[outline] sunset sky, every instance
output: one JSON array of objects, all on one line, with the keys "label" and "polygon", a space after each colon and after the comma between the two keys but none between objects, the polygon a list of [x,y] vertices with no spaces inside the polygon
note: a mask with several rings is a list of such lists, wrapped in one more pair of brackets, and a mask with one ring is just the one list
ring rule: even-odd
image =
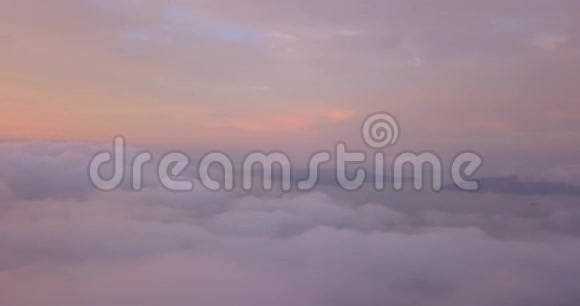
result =
[{"label": "sunset sky", "polygon": [[[580,5],[577,0],[0,0],[0,306],[580,306]],[[442,168],[443,190],[412,190],[412,175],[392,175],[405,181],[404,191],[374,189],[376,180],[393,183],[391,173],[369,167],[376,155],[366,154],[367,184],[354,191],[342,189],[335,171],[340,163],[328,162],[312,190],[271,191],[240,187],[240,159],[253,151],[282,152],[292,156],[292,178],[273,178],[275,184],[300,180],[311,154],[345,142],[350,150],[380,151],[364,144],[360,128],[371,113],[390,113],[400,125],[399,143],[383,150],[387,169],[399,152],[435,152],[444,166],[425,167],[434,186],[438,168]],[[197,169],[202,154],[219,149],[237,162],[233,167],[233,190],[207,190]],[[179,160],[165,163],[171,170],[155,167],[168,151],[182,151],[191,162],[182,172],[174,171]],[[450,160],[466,150],[483,159],[483,167],[450,167]],[[449,178],[464,170],[469,181],[480,180],[478,191],[454,188]],[[109,189],[99,187],[93,178],[115,168],[119,180]],[[126,139],[126,154],[104,162],[118,134]],[[137,174],[133,157],[141,151],[155,156]],[[172,178],[192,185],[186,193],[168,187],[166,181]],[[130,184],[143,181],[139,189]]]},{"label": "sunset sky", "polygon": [[56,1],[0,0],[0,107],[0,139],[108,142],[119,133],[136,145],[175,145],[210,148],[218,144],[232,148],[291,147],[306,150],[358,137],[361,119],[374,111],[388,111],[398,118],[404,130],[403,142],[410,148],[483,149],[493,155],[516,154],[522,150],[569,159],[580,141],[580,50],[580,4],[576,1],[393,1],[373,0],[265,1],[192,0],[188,1],[106,0]]}]

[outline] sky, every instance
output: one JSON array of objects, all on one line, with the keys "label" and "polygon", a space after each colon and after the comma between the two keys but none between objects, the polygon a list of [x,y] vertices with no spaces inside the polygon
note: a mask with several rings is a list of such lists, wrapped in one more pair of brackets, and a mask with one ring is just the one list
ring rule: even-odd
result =
[{"label": "sky", "polygon": [[[548,163],[551,155],[568,161],[578,153],[580,110],[578,85],[580,57],[578,36],[580,7],[577,1],[394,1],[372,0],[264,1],[193,0],[189,1],[103,0],[66,1],[5,0],[1,1],[0,102],[2,107],[0,139],[111,142],[113,135],[122,134],[134,145],[186,146],[207,149],[220,146],[230,149],[291,148],[309,152],[342,140],[355,143],[362,118],[376,111],[386,111],[396,116],[405,132],[402,141],[407,149],[483,150],[492,156],[527,156],[531,163]],[[522,152],[536,152],[537,160]]]},{"label": "sky", "polygon": [[[580,2],[575,0],[287,0],[0,0],[0,305],[53,306],[287,306],[511,306],[580,305],[580,243]],[[152,166],[144,170],[144,189],[132,191],[127,178],[116,191],[102,192],[90,184],[87,172],[91,156],[111,148],[114,136],[123,135],[130,158],[144,149],[153,151],[157,162],[163,152],[180,149],[196,161],[207,151],[222,150],[236,160],[253,150],[281,150],[296,158],[301,171],[311,153],[331,149],[338,142],[348,143],[348,148],[376,152],[363,143],[360,128],[365,118],[375,112],[387,112],[396,118],[401,130],[399,142],[384,152],[389,157],[404,151],[433,151],[443,158],[446,173],[451,157],[464,150],[477,152],[483,159],[479,192],[463,192],[447,187],[442,191],[377,192],[367,185],[353,193],[342,190],[323,177],[320,186],[308,192],[211,191],[197,188],[191,192],[171,192],[162,187]],[[182,175],[202,186],[191,172]]]}]

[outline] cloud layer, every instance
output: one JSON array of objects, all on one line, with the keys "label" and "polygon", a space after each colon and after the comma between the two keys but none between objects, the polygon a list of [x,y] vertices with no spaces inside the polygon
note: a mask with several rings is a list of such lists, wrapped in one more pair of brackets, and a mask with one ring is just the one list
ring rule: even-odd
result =
[{"label": "cloud layer", "polygon": [[[445,193],[439,194],[378,194],[353,197],[334,191],[275,196],[197,191],[190,193],[171,193],[155,186],[138,193],[123,191],[103,194],[85,186],[84,160],[99,148],[94,145],[22,144],[0,144],[0,249],[0,305],[87,306],[165,305],[169,306],[264,305],[314,306],[385,305],[497,306],[506,305],[576,305],[580,297],[576,286],[580,281],[580,228],[575,221],[580,217],[580,209],[567,197],[535,197]],[[529,205],[531,200],[541,200],[540,205]]]}]

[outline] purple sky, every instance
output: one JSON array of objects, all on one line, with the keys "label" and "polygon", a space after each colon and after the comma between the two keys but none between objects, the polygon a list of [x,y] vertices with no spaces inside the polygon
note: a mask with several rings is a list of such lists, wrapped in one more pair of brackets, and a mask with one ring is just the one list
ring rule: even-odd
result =
[{"label": "purple sky", "polygon": [[257,148],[290,148],[307,153],[341,140],[356,142],[361,119],[374,111],[389,111],[400,120],[404,133],[401,146],[405,149],[436,149],[451,152],[468,148],[519,162],[524,154],[527,166],[553,163],[553,158],[565,162],[577,162],[580,122],[579,84],[580,76],[580,6],[577,1],[393,1],[375,0],[267,1],[263,0],[231,1],[220,0],[170,1],[122,0],[66,1],[3,0],[0,4],[0,65],[0,103],[4,106],[0,122],[0,138],[18,139],[110,142],[115,134],[123,134],[135,145],[176,145],[207,149],[217,147],[245,150]]},{"label": "purple sky", "polygon": [[[269,0],[0,0],[0,305],[15,306],[461,306],[580,306],[580,206],[580,1],[538,0]],[[305,158],[342,140],[352,149],[366,148],[360,138],[361,121],[377,110],[393,114],[401,125],[401,141],[386,152],[389,157],[404,150],[431,150],[443,156],[446,172],[451,157],[462,150],[475,150],[486,160],[478,176],[488,176],[479,192],[375,192],[365,189],[347,194],[329,183],[310,193],[255,193],[194,191],[190,193],[169,192],[156,184],[154,172],[145,172],[145,189],[135,193],[124,184],[117,192],[98,192],[88,183],[87,164],[96,151],[109,150],[114,136],[124,135],[131,151],[181,149],[196,159],[209,150],[222,149],[237,159],[252,150],[284,150],[305,168]]]}]

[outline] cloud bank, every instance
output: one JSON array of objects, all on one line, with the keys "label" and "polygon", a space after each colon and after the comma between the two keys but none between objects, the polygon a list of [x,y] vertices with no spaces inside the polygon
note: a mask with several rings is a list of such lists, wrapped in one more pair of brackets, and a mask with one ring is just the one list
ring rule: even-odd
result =
[{"label": "cloud bank", "polygon": [[462,195],[383,194],[371,200],[356,199],[331,192],[317,192],[276,196],[196,191],[192,193],[171,193],[154,186],[138,193],[123,190],[106,194],[95,191],[87,185],[85,162],[98,146],[42,143],[0,144],[0,305],[90,306],[163,305],[169,306],[270,305],[306,306],[395,305],[487,306],[508,305],[577,305],[580,298],[577,285],[580,281],[580,226],[576,225],[580,211],[568,197],[543,197],[540,206],[529,205],[527,197],[470,194]]}]

